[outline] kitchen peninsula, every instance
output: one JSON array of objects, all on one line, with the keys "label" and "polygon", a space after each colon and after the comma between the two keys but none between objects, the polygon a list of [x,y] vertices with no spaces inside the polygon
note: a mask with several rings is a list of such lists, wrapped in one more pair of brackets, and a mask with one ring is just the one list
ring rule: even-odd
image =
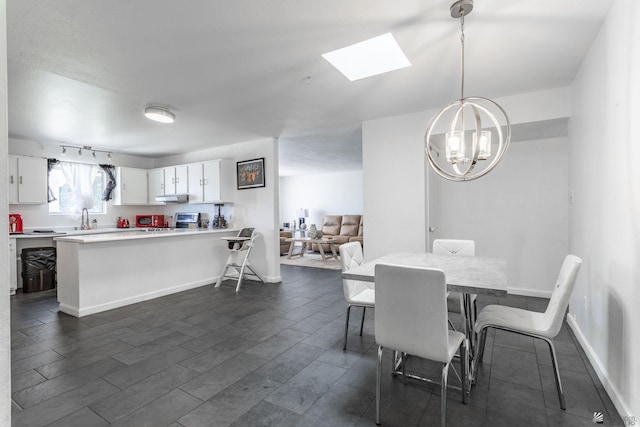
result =
[{"label": "kitchen peninsula", "polygon": [[220,237],[237,235],[237,229],[177,229],[171,230],[143,232],[139,231],[55,237],[57,249],[57,292],[60,311],[76,317],[80,317],[186,290],[215,282],[228,257],[227,245]]}]

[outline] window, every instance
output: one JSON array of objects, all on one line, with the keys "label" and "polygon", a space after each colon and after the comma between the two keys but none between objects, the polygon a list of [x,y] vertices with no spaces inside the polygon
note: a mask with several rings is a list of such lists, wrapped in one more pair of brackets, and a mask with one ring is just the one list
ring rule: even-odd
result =
[{"label": "window", "polygon": [[[49,203],[49,213],[58,214],[73,214],[76,210],[76,201],[70,184],[67,180],[63,171],[62,164],[58,163],[51,170],[49,174],[49,187],[56,199]],[[105,172],[96,165],[91,172],[90,190],[93,197],[93,207],[87,208],[90,213],[102,214],[106,214],[106,202],[101,200],[106,182]],[[90,168],[93,165],[82,165]],[[82,182],[80,185],[86,184]]]}]

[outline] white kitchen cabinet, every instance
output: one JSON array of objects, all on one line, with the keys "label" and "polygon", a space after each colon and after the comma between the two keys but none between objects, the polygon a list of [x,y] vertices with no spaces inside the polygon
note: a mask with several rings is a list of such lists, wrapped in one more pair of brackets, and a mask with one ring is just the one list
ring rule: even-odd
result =
[{"label": "white kitchen cabinet", "polygon": [[188,186],[189,182],[188,177],[188,169],[187,165],[175,166],[164,168],[165,194],[188,194]]},{"label": "white kitchen cabinet", "polygon": [[123,167],[116,167],[116,186],[114,194],[114,205],[146,205],[148,202],[148,173],[146,169]]},{"label": "white kitchen cabinet", "polygon": [[9,282],[10,294],[13,295],[16,293],[17,285],[17,267],[16,244],[16,238],[9,238],[9,260],[10,280]]},{"label": "white kitchen cabinet", "polygon": [[159,169],[153,169],[148,171],[148,204],[155,205],[161,205],[166,204],[163,202],[156,202],[155,199],[156,196],[160,196],[165,194],[165,171],[164,167]]},{"label": "white kitchen cabinet", "polygon": [[8,198],[10,204],[43,204],[47,203],[48,184],[47,175],[47,160],[43,158],[39,158],[16,156],[8,156],[9,163],[8,168],[9,173],[8,180]]},{"label": "white kitchen cabinet", "polygon": [[231,161],[219,159],[200,163],[196,163],[188,165],[189,173],[189,203],[226,203],[233,202],[233,165]]}]

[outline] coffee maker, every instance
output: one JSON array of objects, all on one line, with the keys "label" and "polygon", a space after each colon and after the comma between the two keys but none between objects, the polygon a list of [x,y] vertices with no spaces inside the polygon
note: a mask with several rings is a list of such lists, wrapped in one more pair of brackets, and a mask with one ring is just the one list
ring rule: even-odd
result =
[{"label": "coffee maker", "polygon": [[23,222],[21,216],[18,214],[9,214],[9,232],[15,234],[19,234],[23,233]]},{"label": "coffee maker", "polygon": [[224,204],[215,204],[215,205],[218,209],[217,215],[215,216],[213,221],[212,228],[218,229],[225,228],[227,227],[227,223],[223,215],[221,215],[221,208]]}]

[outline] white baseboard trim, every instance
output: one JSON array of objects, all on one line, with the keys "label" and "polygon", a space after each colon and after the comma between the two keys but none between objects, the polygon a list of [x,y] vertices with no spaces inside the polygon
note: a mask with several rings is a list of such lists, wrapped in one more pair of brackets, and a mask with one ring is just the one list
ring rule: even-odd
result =
[{"label": "white baseboard trim", "polygon": [[526,296],[543,298],[547,298],[547,299],[551,297],[552,291],[544,291],[531,289],[513,288],[508,288],[508,293],[514,295]]},{"label": "white baseboard trim", "polygon": [[215,284],[215,280],[207,279],[186,283],[163,289],[118,300],[86,307],[76,307],[63,303],[59,303],[59,310],[75,317],[81,317],[141,302],[180,292],[203,286]]},{"label": "white baseboard trim", "polygon": [[576,337],[598,377],[607,392],[619,414],[629,416],[633,415],[621,397],[616,387],[611,381],[609,376],[602,364],[599,358],[583,333],[580,327],[575,319],[575,315],[568,313],[567,318],[567,322]]}]

